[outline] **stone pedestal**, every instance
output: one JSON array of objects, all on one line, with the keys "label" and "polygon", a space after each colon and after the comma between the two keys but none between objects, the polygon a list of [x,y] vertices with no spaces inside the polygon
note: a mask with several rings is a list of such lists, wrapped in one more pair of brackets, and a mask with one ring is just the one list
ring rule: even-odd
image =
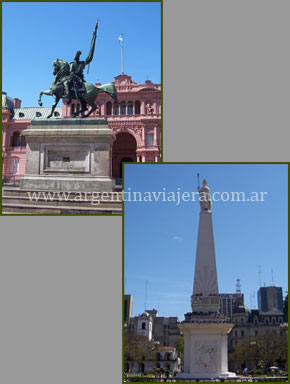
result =
[{"label": "stone pedestal", "polygon": [[230,377],[236,376],[235,374],[228,371],[228,359],[227,336],[234,324],[223,322],[210,322],[210,321],[203,323],[201,318],[199,322],[183,322],[178,326],[184,337],[184,372],[177,376],[181,378],[207,378]]},{"label": "stone pedestal", "polygon": [[26,172],[20,183],[20,188],[24,189],[43,190],[74,191],[93,192],[112,191],[112,145],[115,138],[114,134],[107,124],[106,118],[97,118],[95,119],[66,119],[32,120],[30,126],[23,132],[26,137],[27,148],[26,155]]}]

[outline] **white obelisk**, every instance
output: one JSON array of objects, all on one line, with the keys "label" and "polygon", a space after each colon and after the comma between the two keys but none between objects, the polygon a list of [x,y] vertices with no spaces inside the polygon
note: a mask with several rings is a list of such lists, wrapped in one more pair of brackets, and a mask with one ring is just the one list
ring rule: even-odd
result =
[{"label": "white obelisk", "polygon": [[212,219],[212,204],[210,192],[205,179],[202,188],[198,187],[200,199],[200,212],[198,236],[193,292],[191,299],[192,312],[185,314],[185,319],[179,326],[180,329],[184,336],[184,372],[178,377],[191,378],[213,378],[233,376],[236,375],[228,371],[228,359],[227,336],[234,324],[228,322],[224,316],[219,312],[220,306],[220,299],[218,293],[218,285]]}]

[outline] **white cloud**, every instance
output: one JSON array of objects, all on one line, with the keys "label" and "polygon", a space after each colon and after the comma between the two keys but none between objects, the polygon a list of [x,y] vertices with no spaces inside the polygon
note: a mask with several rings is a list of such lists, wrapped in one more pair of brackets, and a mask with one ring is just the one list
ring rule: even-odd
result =
[{"label": "white cloud", "polygon": [[172,237],[172,240],[177,241],[181,241],[185,240],[181,237],[176,235]]}]

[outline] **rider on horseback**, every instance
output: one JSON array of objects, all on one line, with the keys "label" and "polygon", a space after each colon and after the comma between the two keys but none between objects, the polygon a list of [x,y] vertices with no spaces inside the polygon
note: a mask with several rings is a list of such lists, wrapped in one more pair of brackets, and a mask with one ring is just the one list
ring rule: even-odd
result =
[{"label": "rider on horseback", "polygon": [[68,98],[68,100],[67,104],[70,104],[71,100],[71,94],[69,89],[71,88],[72,92],[73,90],[77,98],[82,97],[85,92],[86,92],[85,87],[85,82],[84,78],[83,71],[85,67],[89,62],[85,61],[80,61],[79,58],[81,54],[81,51],[77,51],[76,56],[75,54],[74,62],[71,62],[70,67],[70,74],[69,78],[65,81],[65,85],[66,83],[64,98]]},{"label": "rider on horseback", "polygon": [[65,87],[65,93],[62,98],[68,98],[67,104],[70,104],[71,99],[70,89],[72,84],[76,98],[82,97],[86,91],[85,88],[85,82],[83,73],[84,67],[92,61],[95,47],[96,35],[97,30],[98,26],[98,21],[95,27],[91,44],[90,51],[85,61],[80,61],[80,56],[82,52],[78,50],[74,58],[74,62],[71,62],[70,67],[70,75],[68,79],[66,79],[64,83]]},{"label": "rider on horseback", "polygon": [[[94,49],[98,24],[97,22],[95,29],[89,54],[85,61],[81,61],[79,60],[81,53],[80,51],[77,52],[71,66],[66,61],[58,59],[53,63],[55,79],[49,90],[41,91],[38,100],[39,105],[42,106],[42,103],[41,99],[42,95],[55,96],[55,100],[52,107],[51,112],[46,118],[51,118],[58,103],[61,98],[68,98],[68,105],[71,101],[74,94],[76,99],[79,99],[81,105],[81,109],[77,109],[71,116],[76,118],[79,114],[83,118],[87,117],[97,110],[96,99],[100,90],[101,90],[111,96],[116,103],[119,103],[116,92],[115,85],[112,83],[103,85],[99,87],[93,84],[85,82],[83,72],[85,66],[91,62],[93,58]],[[84,112],[88,110],[88,106],[91,107],[88,113]]]}]

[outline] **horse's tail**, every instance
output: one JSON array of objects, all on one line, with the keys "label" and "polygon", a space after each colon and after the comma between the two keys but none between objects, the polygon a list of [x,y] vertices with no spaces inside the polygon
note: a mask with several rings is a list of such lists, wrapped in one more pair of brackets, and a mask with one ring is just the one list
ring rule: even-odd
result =
[{"label": "horse's tail", "polygon": [[100,86],[99,89],[100,89],[111,96],[117,104],[118,103],[119,103],[117,96],[115,85],[111,83]]}]

